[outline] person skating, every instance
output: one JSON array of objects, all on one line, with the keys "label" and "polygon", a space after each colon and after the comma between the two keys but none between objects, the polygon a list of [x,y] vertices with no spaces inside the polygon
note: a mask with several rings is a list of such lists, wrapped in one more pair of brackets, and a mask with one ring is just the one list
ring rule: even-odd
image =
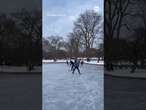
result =
[{"label": "person skating", "polygon": [[81,66],[83,66],[84,62],[85,61],[81,60]]},{"label": "person skating", "polygon": [[70,61],[71,69],[71,71],[73,71],[74,63],[71,59]]},{"label": "person skating", "polygon": [[68,59],[67,61],[66,59],[66,64],[69,65]]},{"label": "person skating", "polygon": [[79,67],[80,61],[76,59],[75,60],[73,69],[73,73],[72,71],[73,75],[76,69],[77,69],[79,74],[81,74],[80,71]]}]

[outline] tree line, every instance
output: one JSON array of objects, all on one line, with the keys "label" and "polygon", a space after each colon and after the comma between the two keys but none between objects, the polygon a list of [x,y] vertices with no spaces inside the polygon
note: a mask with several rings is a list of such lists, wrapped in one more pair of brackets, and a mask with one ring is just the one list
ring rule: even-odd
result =
[{"label": "tree line", "polygon": [[65,37],[68,39],[64,40],[64,37],[59,36],[60,35],[54,36],[54,35],[47,37],[47,39],[44,38],[43,47],[43,57],[46,58],[51,58],[55,57],[59,58],[59,57],[63,58],[72,57],[103,57],[103,41],[102,43],[103,37],[103,23],[102,16],[101,16],[96,12],[92,10],[86,10],[85,12],[80,14],[76,21],[74,22],[74,26],[72,32],[68,33],[67,37],[66,35]]},{"label": "tree line", "polygon": [[40,10],[36,10],[28,11],[24,9],[14,13],[4,14],[0,14],[0,64],[13,65],[26,65],[29,63],[33,63],[38,65],[41,64],[42,54],[42,30],[41,32],[42,27],[41,16],[41,12]]},{"label": "tree line", "polygon": [[106,67],[108,70],[111,66],[109,65],[117,64],[122,61],[129,62],[129,64],[132,64],[134,68],[143,67],[144,67],[145,62],[146,58],[146,1],[144,0],[106,0],[105,2],[105,6],[104,27],[104,37],[105,61]]}]

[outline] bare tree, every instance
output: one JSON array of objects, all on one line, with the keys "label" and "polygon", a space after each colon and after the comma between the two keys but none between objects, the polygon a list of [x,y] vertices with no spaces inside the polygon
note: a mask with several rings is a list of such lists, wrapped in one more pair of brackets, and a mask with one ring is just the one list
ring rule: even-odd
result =
[{"label": "bare tree", "polygon": [[[21,65],[26,64],[27,61],[31,59],[33,59],[33,61],[35,61],[40,64],[41,62],[40,57],[41,59],[41,13],[37,11],[28,12],[23,10],[23,11],[7,14],[1,14],[0,17],[0,41],[1,55],[5,57],[2,58],[5,59],[5,64],[14,64]],[[39,35],[38,33],[39,31]],[[38,57],[40,58],[37,58]]]},{"label": "bare tree", "polygon": [[137,12],[135,13],[135,17],[137,17],[141,18],[142,24],[143,24],[145,29],[146,29],[146,1],[144,0],[139,0],[141,1],[135,0],[134,0],[137,7]]},{"label": "bare tree", "polygon": [[100,24],[101,20],[101,16],[99,15],[97,14],[99,13],[92,11],[94,10],[87,10],[86,12],[82,13],[75,23],[73,24],[75,25],[74,30],[78,32],[79,34],[80,32],[80,35],[82,43],[85,47],[86,51],[91,48],[92,48],[96,38],[97,38],[97,36],[100,31],[101,26]]},{"label": "bare tree", "polygon": [[75,56],[76,58],[79,54],[79,53],[81,46],[81,37],[80,32],[74,30],[73,32],[69,33],[68,37],[69,39],[69,48],[70,46],[69,51],[70,51],[72,55],[70,56]]},{"label": "bare tree", "polygon": [[133,16],[132,15],[128,10],[129,10],[130,7],[131,9],[130,5],[134,3],[130,1],[132,0],[106,0],[105,3],[105,19],[104,17],[105,21],[104,19],[105,25],[105,35],[107,39],[111,39],[115,36],[118,40],[120,36],[121,27],[122,29],[123,25],[125,27],[129,30],[129,26],[124,22],[125,18],[129,16]]},{"label": "bare tree", "polygon": [[61,49],[59,48],[63,47],[62,40],[64,39],[60,36],[52,36],[54,35],[50,36],[49,35],[48,40],[52,48],[52,49],[56,50],[54,51]]}]

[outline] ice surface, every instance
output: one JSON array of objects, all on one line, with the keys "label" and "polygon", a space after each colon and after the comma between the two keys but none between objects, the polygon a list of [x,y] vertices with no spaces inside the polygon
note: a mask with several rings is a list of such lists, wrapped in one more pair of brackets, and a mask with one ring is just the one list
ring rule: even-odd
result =
[{"label": "ice surface", "polygon": [[103,66],[91,65],[86,65],[86,64],[81,67],[80,66],[81,72],[82,73],[80,76],[76,70],[74,75],[73,75],[70,70],[70,66],[67,65],[62,63],[60,64],[56,64],[58,63],[54,64],[43,64],[43,110],[103,110]]}]

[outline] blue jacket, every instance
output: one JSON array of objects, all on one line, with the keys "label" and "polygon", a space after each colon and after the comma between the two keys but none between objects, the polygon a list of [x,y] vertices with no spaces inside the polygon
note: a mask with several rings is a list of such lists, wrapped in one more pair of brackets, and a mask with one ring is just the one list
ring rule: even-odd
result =
[{"label": "blue jacket", "polygon": [[74,65],[75,67],[79,67],[79,63],[80,64],[79,60],[75,60]]}]

